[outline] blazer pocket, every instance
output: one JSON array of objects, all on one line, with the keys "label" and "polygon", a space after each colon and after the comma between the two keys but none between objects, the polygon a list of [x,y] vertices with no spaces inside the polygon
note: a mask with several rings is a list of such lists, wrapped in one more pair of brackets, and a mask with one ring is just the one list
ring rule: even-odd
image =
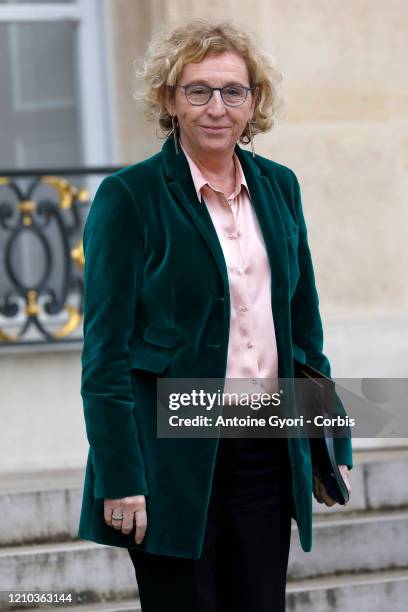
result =
[{"label": "blazer pocket", "polygon": [[131,370],[139,369],[159,374],[163,372],[169,364],[173,357],[175,351],[169,350],[175,348],[179,342],[179,332],[175,329],[169,328],[155,324],[148,324],[143,333],[143,342],[139,346],[131,348]]}]

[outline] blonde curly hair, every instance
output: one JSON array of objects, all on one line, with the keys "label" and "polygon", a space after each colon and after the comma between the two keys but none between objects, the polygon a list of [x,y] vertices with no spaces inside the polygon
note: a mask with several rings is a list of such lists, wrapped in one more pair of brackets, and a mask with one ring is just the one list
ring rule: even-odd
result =
[{"label": "blonde curly hair", "polygon": [[[220,54],[226,51],[234,51],[243,58],[248,68],[250,87],[258,86],[254,113],[251,123],[252,135],[271,130],[285,105],[278,90],[283,75],[276,68],[274,58],[260,51],[251,35],[239,29],[229,22],[213,23],[202,18],[190,20],[181,25],[166,28],[157,33],[151,41],[144,59],[135,61],[134,66],[137,77],[144,80],[144,89],[135,92],[133,97],[137,100],[143,100],[146,106],[145,119],[158,122],[160,127],[166,137],[172,132],[172,119],[166,108],[166,91],[172,92],[185,65],[191,62],[199,62],[205,58],[207,54]],[[241,135],[239,141],[244,144],[249,144],[250,138],[247,125]]]}]

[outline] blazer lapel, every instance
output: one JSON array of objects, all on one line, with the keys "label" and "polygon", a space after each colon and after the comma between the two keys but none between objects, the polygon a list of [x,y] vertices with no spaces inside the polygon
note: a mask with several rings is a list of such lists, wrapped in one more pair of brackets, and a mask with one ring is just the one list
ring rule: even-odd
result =
[{"label": "blazer lapel", "polygon": [[175,153],[173,139],[168,137],[163,146],[162,150],[166,172],[170,179],[169,186],[191,218],[203,237],[214,257],[222,279],[224,287],[224,294],[229,296],[229,287],[228,274],[222,249],[218,236],[207,208],[204,203],[200,202],[197,197],[188,162],[181,147],[178,155]]},{"label": "blazer lapel", "polygon": [[278,296],[288,288],[288,256],[286,242],[284,235],[284,227],[279,208],[279,199],[273,189],[269,178],[263,174],[257,164],[237,146],[235,150],[241,163],[248,185],[252,203],[260,225],[269,259],[272,279],[272,296]]},{"label": "blazer lapel", "polygon": [[291,356],[288,348],[291,344],[289,311],[290,313],[289,282],[288,253],[284,227],[279,206],[279,198],[269,178],[263,174],[254,160],[237,146],[235,150],[240,160],[248,185],[252,201],[262,232],[269,260],[271,272],[271,303],[275,326],[275,331],[278,353],[278,376],[282,378],[291,376]]}]

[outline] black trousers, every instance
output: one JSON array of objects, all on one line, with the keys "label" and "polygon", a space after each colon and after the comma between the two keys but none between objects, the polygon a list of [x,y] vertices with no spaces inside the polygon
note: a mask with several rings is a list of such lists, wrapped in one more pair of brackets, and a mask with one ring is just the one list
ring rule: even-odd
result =
[{"label": "black trousers", "polygon": [[137,550],[128,549],[135,571],[143,612],[259,612],[281,612],[285,610],[285,590],[290,541],[292,496],[291,491],[291,477],[287,439],[231,439],[223,438],[219,443],[202,555],[200,559],[188,559],[171,556],[152,554]]}]

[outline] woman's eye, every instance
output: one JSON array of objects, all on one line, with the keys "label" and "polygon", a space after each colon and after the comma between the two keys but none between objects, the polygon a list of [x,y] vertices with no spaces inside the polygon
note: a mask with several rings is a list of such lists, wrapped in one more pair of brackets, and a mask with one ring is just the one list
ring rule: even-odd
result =
[{"label": "woman's eye", "polygon": [[225,89],[225,93],[229,96],[238,96],[242,95],[242,91],[238,89],[233,87],[230,87]]},{"label": "woman's eye", "polygon": [[196,94],[202,94],[207,93],[207,91],[206,89],[202,87],[196,86],[197,87],[190,88],[189,93]]}]

